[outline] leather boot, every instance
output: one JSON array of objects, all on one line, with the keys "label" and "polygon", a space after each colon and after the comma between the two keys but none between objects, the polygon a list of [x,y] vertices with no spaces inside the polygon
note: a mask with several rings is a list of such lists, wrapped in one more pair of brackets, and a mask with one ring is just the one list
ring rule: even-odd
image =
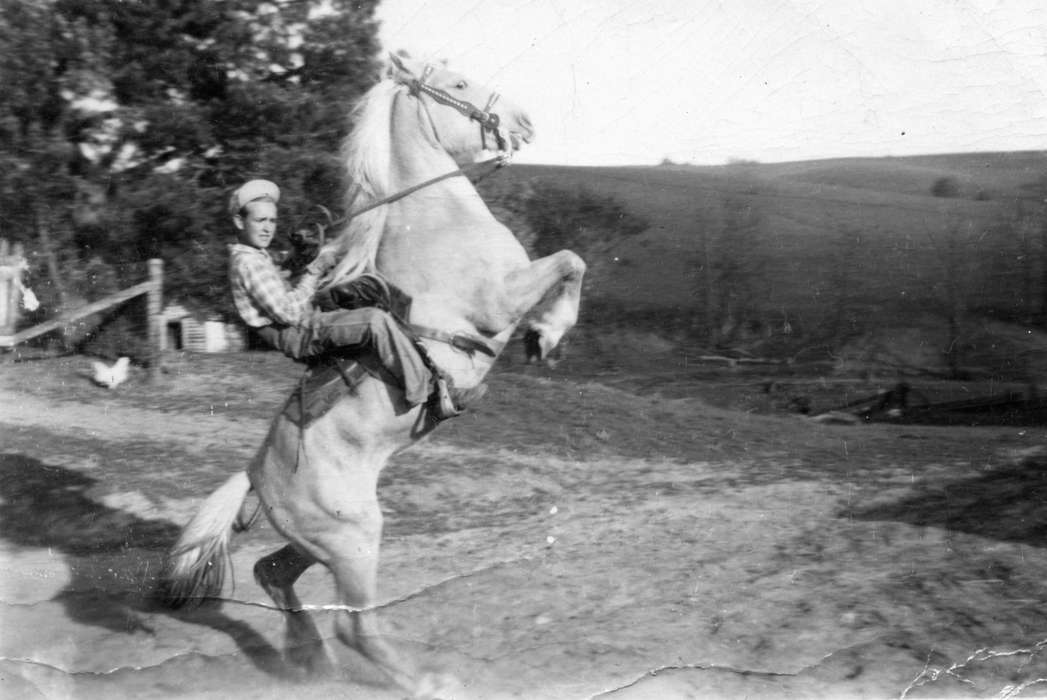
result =
[{"label": "leather boot", "polygon": [[444,420],[459,415],[471,404],[479,400],[486,394],[487,388],[486,382],[467,389],[461,389],[453,388],[445,378],[441,377],[436,380],[436,388],[430,402],[430,407],[432,415],[439,420]]}]

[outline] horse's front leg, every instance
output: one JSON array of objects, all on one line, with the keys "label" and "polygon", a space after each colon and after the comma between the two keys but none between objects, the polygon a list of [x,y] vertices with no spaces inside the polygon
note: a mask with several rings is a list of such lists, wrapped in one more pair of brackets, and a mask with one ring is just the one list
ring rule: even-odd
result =
[{"label": "horse's front leg", "polygon": [[582,283],[587,265],[578,255],[568,250],[563,250],[535,261],[528,266],[512,273],[505,280],[504,294],[512,306],[511,316],[518,319],[529,315],[529,327],[538,334],[541,359],[545,358],[560,341],[564,334],[577,323]]}]

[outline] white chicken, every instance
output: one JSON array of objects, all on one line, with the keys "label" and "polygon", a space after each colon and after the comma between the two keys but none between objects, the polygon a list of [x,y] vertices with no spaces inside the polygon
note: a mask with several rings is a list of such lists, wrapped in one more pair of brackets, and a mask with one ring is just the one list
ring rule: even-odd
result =
[{"label": "white chicken", "polygon": [[[35,311],[40,307],[40,303],[34,292],[22,282],[21,275],[14,276],[14,283],[16,287],[21,293],[21,304],[23,309],[31,312]],[[17,267],[23,271],[29,271],[29,266],[28,261],[23,259]]]},{"label": "white chicken", "polygon": [[94,381],[101,386],[112,389],[127,381],[130,361],[129,357],[120,357],[111,367],[99,361],[92,361],[92,366],[94,370]]},{"label": "white chicken", "polygon": [[26,310],[31,312],[36,310],[40,307],[40,303],[36,295],[30,288],[23,286],[21,289],[22,293],[21,306]]}]

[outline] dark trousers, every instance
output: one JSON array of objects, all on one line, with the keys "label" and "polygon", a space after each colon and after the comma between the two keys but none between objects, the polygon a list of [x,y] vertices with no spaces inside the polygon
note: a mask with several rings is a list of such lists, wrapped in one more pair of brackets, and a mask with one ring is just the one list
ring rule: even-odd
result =
[{"label": "dark trousers", "polygon": [[303,360],[341,349],[360,351],[372,349],[384,367],[397,377],[402,378],[407,402],[413,405],[425,402],[430,394],[433,377],[413,343],[389,314],[374,307],[316,313],[298,326],[267,326],[257,329],[258,335],[271,345],[293,359]]}]

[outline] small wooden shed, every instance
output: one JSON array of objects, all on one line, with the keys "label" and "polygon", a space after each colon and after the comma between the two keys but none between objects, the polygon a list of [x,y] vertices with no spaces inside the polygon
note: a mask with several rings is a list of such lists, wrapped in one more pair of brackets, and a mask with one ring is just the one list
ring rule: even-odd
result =
[{"label": "small wooden shed", "polygon": [[202,320],[179,303],[171,303],[163,309],[163,323],[165,330],[165,345],[167,349],[209,353],[234,352],[245,350],[247,342],[245,332],[238,325],[227,323],[216,317]]}]

